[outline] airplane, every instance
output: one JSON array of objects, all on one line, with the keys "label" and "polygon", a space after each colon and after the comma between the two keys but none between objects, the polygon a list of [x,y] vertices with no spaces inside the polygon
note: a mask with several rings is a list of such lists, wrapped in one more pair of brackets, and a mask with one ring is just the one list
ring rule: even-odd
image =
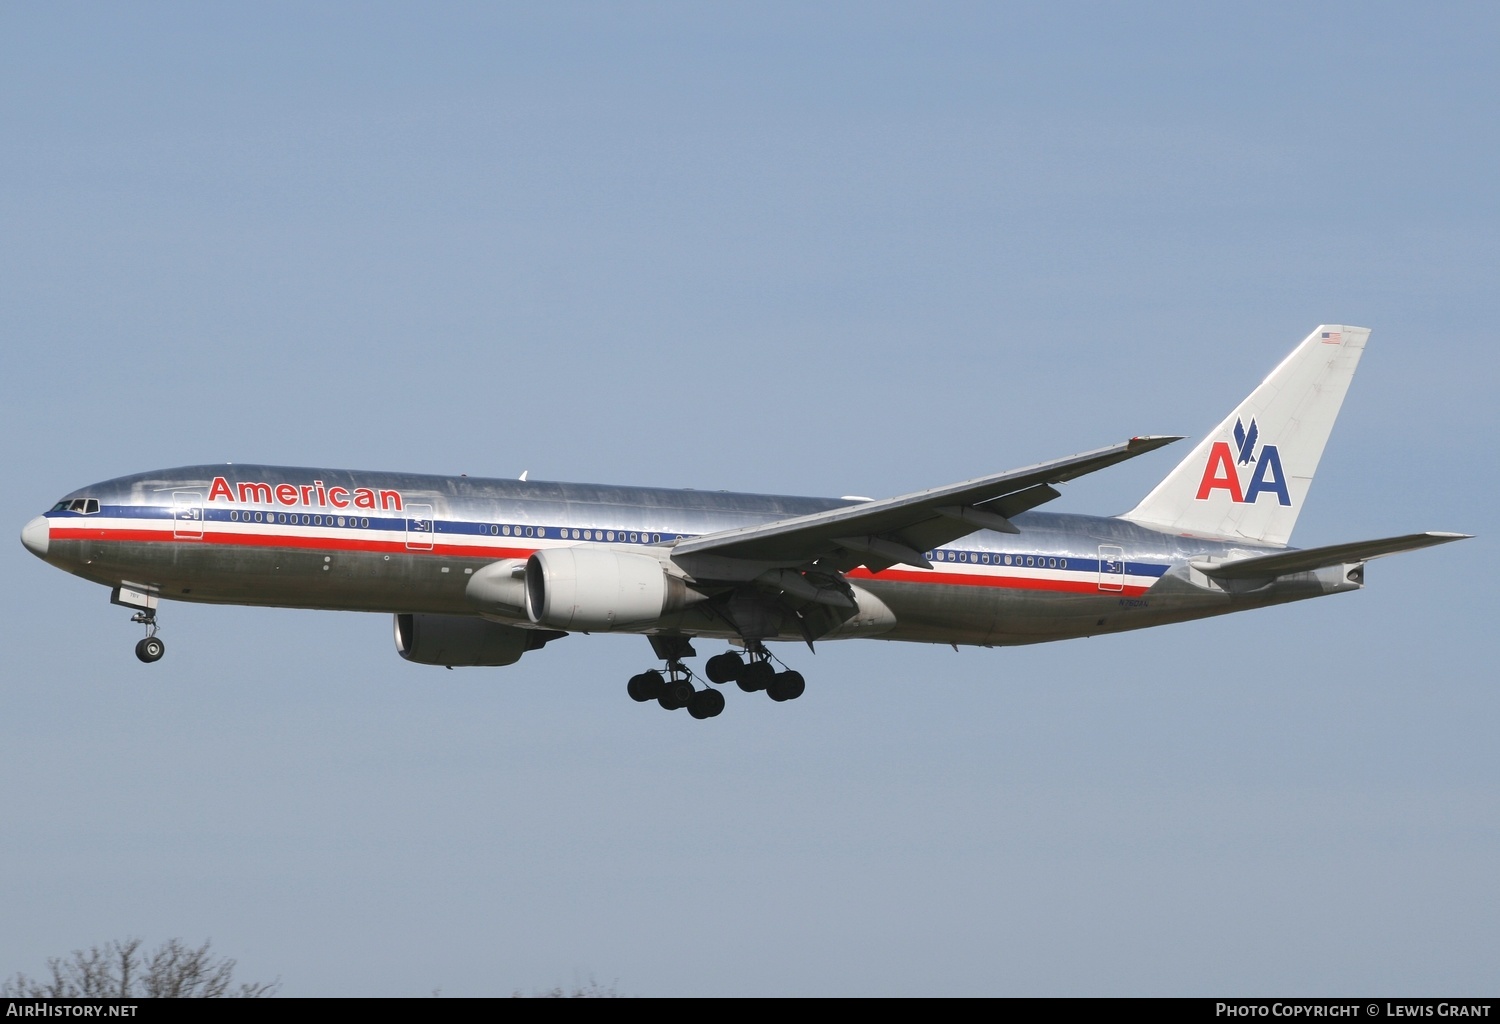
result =
[{"label": "airplane", "polygon": [[[164,600],[392,613],[396,649],[408,662],[437,666],[503,666],[572,633],[641,633],[663,665],[630,677],[628,696],[706,720],[724,711],[723,684],[786,702],[804,694],[806,681],[766,645],[858,638],[994,647],[1108,634],[1362,589],[1366,561],[1467,537],[1434,531],[1298,550],[1287,544],[1370,331],[1354,326],[1320,325],[1132,510],[1111,518],[1035,511],[1061,494],[1056,486],[1182,440],[1175,436],[1141,436],[1081,454],[881,500],[753,494],[251,465],[196,466],[121,477],[74,491],[23,527],[23,546],[59,568],[104,586],[147,632],[135,652],[147,664],[163,657],[156,612]],[[685,663],[696,640],[726,642],[730,649],[706,659],[703,681]]]}]

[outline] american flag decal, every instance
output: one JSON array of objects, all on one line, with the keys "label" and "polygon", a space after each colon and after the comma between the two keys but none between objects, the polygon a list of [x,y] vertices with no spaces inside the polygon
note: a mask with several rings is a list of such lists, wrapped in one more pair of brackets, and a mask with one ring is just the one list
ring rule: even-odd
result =
[{"label": "american flag decal", "polygon": [[1341,344],[1341,332],[1336,331],[1331,332],[1321,332],[1321,342],[1327,344]]}]

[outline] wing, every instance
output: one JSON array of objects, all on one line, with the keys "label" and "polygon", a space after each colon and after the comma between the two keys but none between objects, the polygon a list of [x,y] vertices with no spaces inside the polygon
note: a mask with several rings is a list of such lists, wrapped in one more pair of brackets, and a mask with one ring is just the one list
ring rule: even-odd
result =
[{"label": "wing", "polygon": [[1111,466],[1181,439],[1175,436],[1137,437],[1128,442],[1037,465],[887,499],[868,502],[754,526],[718,532],[678,542],[672,550],[672,560],[697,577],[728,580],[752,578],[769,568],[820,568],[840,574],[863,564],[876,573],[897,563],[932,568],[922,552],[982,529],[1018,533],[1009,518],[1059,496],[1053,485]]},{"label": "wing", "polygon": [[1292,573],[1312,571],[1329,566],[1369,560],[1373,558],[1468,538],[1470,535],[1441,532],[1427,532],[1389,538],[1341,544],[1309,549],[1299,549],[1220,562],[1194,561],[1192,567],[1216,579],[1270,579]]}]

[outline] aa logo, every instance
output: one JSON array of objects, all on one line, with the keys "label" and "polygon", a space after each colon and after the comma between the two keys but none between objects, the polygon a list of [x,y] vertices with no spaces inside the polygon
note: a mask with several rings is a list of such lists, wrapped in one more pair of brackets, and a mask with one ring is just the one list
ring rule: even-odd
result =
[{"label": "aa logo", "polygon": [[[1277,446],[1269,444],[1262,445],[1257,456],[1258,426],[1253,417],[1248,430],[1237,417],[1234,432],[1234,448],[1226,441],[1216,442],[1212,445],[1196,497],[1206,501],[1215,490],[1226,490],[1234,503],[1253,503],[1264,493],[1274,494],[1281,506],[1290,506],[1291,502]],[[1254,466],[1247,486],[1242,485],[1239,466]]]}]

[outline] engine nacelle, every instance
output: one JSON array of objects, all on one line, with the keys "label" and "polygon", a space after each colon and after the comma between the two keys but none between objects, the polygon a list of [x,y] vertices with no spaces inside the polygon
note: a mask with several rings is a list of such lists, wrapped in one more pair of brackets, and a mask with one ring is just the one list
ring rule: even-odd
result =
[{"label": "engine nacelle", "polygon": [[690,597],[684,581],[667,573],[660,560],[650,555],[584,546],[538,550],[528,558],[525,575],[527,616],[533,623],[558,630],[604,632],[623,627],[648,624],[685,605]]},{"label": "engine nacelle", "polygon": [[466,586],[466,598],[488,617],[527,622],[525,594],[525,561],[521,559],[505,559],[481,567],[471,575]]},{"label": "engine nacelle", "polygon": [[527,651],[538,649],[561,634],[545,630],[532,630],[491,622],[476,616],[457,616],[430,614],[399,613],[394,616],[394,635],[398,653],[407,661],[422,664],[448,666],[503,666],[515,663]]}]

